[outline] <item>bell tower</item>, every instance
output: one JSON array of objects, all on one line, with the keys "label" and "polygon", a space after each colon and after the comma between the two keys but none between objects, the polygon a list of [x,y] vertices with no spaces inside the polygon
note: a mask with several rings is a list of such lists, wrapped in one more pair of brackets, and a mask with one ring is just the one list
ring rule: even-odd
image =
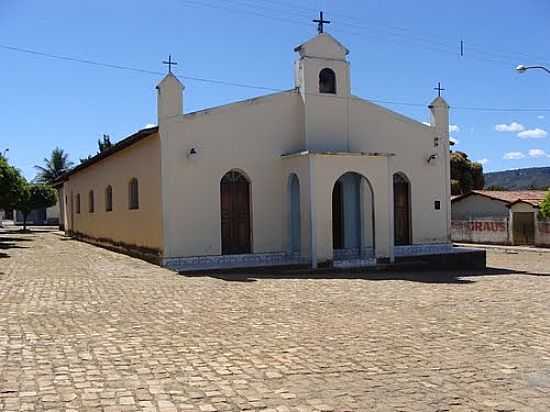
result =
[{"label": "bell tower", "polygon": [[350,68],[346,57],[349,52],[344,46],[328,33],[321,32],[314,38],[295,48],[298,58],[295,64],[295,81],[304,101],[305,109],[305,133],[306,149],[312,151],[348,151],[348,121],[349,99],[351,95],[350,84]]}]

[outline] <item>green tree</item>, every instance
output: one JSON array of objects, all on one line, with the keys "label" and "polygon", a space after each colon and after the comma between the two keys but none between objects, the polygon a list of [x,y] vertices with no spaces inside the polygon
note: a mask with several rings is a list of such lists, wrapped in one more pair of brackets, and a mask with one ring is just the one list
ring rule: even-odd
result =
[{"label": "green tree", "polygon": [[110,136],[107,134],[103,134],[102,138],[100,139],[98,139],[98,145],[99,153],[103,152],[106,150],[107,150],[113,146],[110,140]]},{"label": "green tree", "polygon": [[478,190],[483,189],[484,183],[483,166],[479,163],[471,161],[466,153],[457,151],[451,153],[451,191],[453,195],[458,195],[469,192],[473,190]]},{"label": "green tree", "polygon": [[550,219],[550,189],[548,189],[543,200],[540,205],[540,209],[539,211],[541,216],[546,219]]},{"label": "green tree", "polygon": [[507,190],[504,186],[496,185],[493,185],[486,187],[485,190],[494,191],[507,191]]},{"label": "green tree", "polygon": [[55,205],[57,201],[56,192],[54,189],[47,185],[41,184],[31,184],[28,183],[24,184],[15,204],[15,208],[21,212],[23,216],[23,230],[26,231],[26,223],[28,216],[33,209],[47,208]]},{"label": "green tree", "polygon": [[5,157],[0,156],[0,209],[13,209],[26,182],[24,178],[16,168],[10,165]]},{"label": "green tree", "polygon": [[69,159],[68,155],[63,149],[56,147],[52,152],[49,158],[43,158],[44,166],[35,165],[35,167],[38,171],[35,181],[41,184],[47,184],[52,185],[60,176],[71,168],[73,164]]},{"label": "green tree", "polygon": [[[111,148],[113,145],[110,139],[110,135],[106,134],[103,134],[102,138],[98,139],[97,143],[98,145],[98,150],[97,154],[99,154]],[[80,158],[80,163],[84,163],[88,161],[93,157],[92,155],[88,155],[88,156],[84,158]]]}]

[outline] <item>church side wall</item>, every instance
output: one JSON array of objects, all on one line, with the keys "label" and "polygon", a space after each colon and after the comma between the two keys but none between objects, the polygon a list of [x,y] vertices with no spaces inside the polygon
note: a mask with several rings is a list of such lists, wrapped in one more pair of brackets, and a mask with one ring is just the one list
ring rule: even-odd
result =
[{"label": "church side wall", "polygon": [[[230,170],[240,170],[250,180],[251,188],[252,253],[264,253],[286,251],[288,238],[287,210],[288,168],[281,155],[304,149],[303,103],[296,92],[287,92],[175,118],[170,118],[160,122],[160,131],[162,138],[162,175],[164,218],[165,258],[179,257],[221,255],[220,180]],[[199,157],[194,159],[187,157],[191,148],[196,148]],[[305,182],[300,180],[302,190]]]},{"label": "church side wall", "polygon": [[[160,167],[160,137],[156,134],[144,139],[70,176],[64,187],[64,191],[67,197],[67,225],[70,232],[92,242],[108,246],[113,245],[154,255],[160,254],[163,248]],[[129,210],[129,183],[131,178],[137,178],[139,186],[139,210]],[[106,211],[106,187],[112,185],[112,211]],[[89,193],[92,189],[94,193],[94,213],[89,212]],[[76,209],[76,195],[80,193],[80,214]]]},{"label": "church side wall", "polygon": [[[410,181],[411,199],[411,227],[413,244],[438,243],[450,242],[449,219],[446,212],[450,199],[446,192],[444,159],[446,157],[442,150],[443,144],[438,148],[434,148],[435,129],[423,125],[370,103],[353,98],[350,105],[350,151],[355,152],[383,152],[396,153],[391,162],[391,173],[403,172]],[[427,160],[430,155],[438,152],[439,158],[429,164]],[[435,210],[434,201],[440,201],[440,210]]]}]

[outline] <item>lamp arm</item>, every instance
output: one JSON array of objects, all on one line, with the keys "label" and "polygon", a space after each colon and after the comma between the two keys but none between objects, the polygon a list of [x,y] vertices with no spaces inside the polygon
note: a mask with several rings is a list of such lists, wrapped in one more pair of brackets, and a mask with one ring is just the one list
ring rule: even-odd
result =
[{"label": "lamp arm", "polygon": [[542,66],[526,66],[525,69],[541,69],[545,71],[550,74],[550,69],[546,68],[548,67]]}]

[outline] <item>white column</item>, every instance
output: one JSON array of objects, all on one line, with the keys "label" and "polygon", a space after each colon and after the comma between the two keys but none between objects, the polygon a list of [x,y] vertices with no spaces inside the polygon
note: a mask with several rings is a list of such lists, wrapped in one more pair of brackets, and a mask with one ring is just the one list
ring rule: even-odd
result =
[{"label": "white column", "polygon": [[157,99],[157,103],[158,125],[164,119],[176,116],[183,113],[183,95],[184,87],[180,81],[171,73],[168,73],[156,87],[158,92]]},{"label": "white column", "polygon": [[431,125],[435,128],[436,136],[439,140],[439,146],[441,151],[438,153],[442,162],[441,178],[444,179],[444,185],[442,189],[442,210],[444,211],[447,224],[447,241],[451,242],[452,227],[451,226],[451,208],[450,155],[449,126],[449,104],[439,95],[429,106],[432,116],[431,121]]},{"label": "white column", "polygon": [[310,247],[311,254],[311,260],[312,268],[318,268],[317,239],[317,226],[316,207],[315,184],[315,177],[314,156],[310,156],[308,160],[309,166],[309,188],[310,200],[309,204],[310,208],[310,220],[309,218],[311,234],[310,232],[311,248]]}]

